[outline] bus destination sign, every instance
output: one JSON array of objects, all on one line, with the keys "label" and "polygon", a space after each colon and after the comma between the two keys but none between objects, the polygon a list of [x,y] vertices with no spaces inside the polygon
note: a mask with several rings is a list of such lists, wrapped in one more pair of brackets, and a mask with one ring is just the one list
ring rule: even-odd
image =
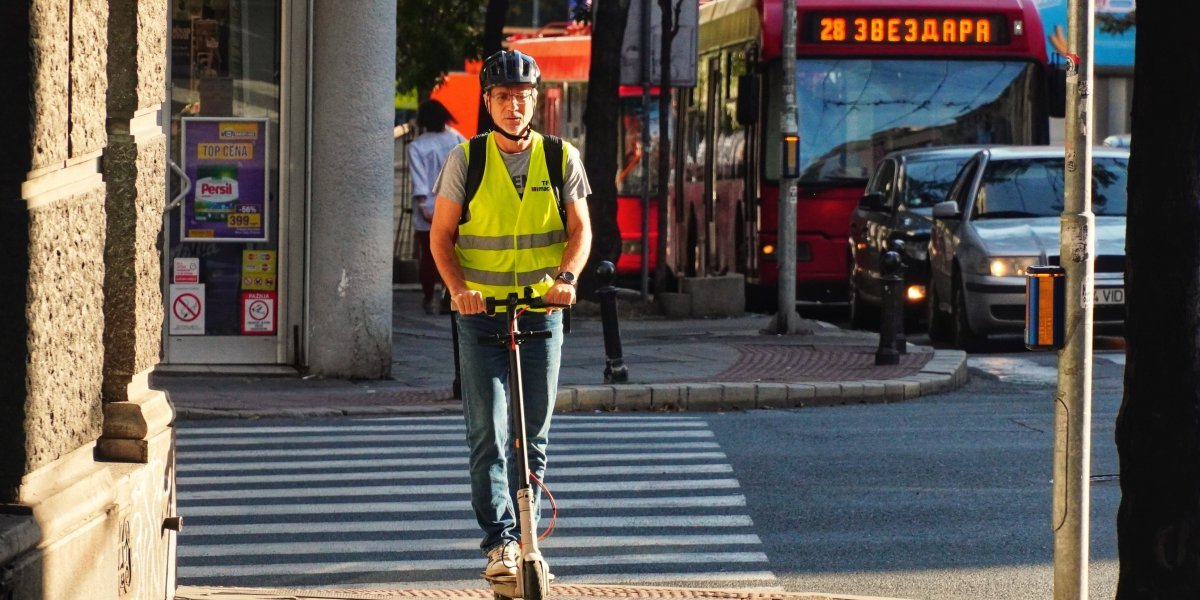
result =
[{"label": "bus destination sign", "polygon": [[925,45],[991,45],[1008,43],[1007,21],[1004,15],[998,14],[955,15],[915,13],[890,14],[886,13],[835,13],[823,12],[806,14],[806,25],[802,34],[805,42],[819,44],[844,44],[849,45],[872,44]]}]

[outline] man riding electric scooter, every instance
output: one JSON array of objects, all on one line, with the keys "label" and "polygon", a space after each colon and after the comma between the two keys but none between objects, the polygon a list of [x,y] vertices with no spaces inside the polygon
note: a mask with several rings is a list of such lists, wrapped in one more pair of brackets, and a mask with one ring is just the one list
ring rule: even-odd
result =
[{"label": "man riding electric scooter", "polygon": [[[500,51],[487,59],[480,74],[484,103],[496,128],[452,150],[433,190],[437,197],[431,231],[431,250],[456,312],[461,391],[468,436],[472,505],[483,534],[481,548],[488,558],[483,575],[489,582],[516,576],[523,549],[517,543],[523,532],[516,508],[518,480],[529,479],[517,471],[516,450],[528,456],[528,474],[539,483],[546,469],[546,447],[557,390],[563,328],[563,311],[522,307],[520,329],[550,332],[547,336],[522,341],[518,367],[524,392],[510,393],[510,347],[480,343],[481,339],[511,337],[515,346],[516,305],[509,297],[540,298],[541,302],[522,301],[524,305],[568,306],[576,302],[576,275],[583,267],[590,251],[591,235],[586,199],[591,192],[578,151],[566,142],[531,131],[530,122],[536,108],[540,71],[534,59],[517,51]],[[523,399],[522,422],[527,445],[517,449],[509,409],[512,394]],[[533,526],[536,530],[538,487],[531,492]]]}]

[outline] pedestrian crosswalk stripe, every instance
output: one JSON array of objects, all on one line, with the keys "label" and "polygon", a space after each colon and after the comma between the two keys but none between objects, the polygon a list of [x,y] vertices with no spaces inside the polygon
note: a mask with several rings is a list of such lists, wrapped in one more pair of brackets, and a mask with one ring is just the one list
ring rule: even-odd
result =
[{"label": "pedestrian crosswalk stripe", "polygon": [[[402,424],[390,425],[355,425],[349,430],[344,426],[267,426],[254,428],[257,433],[270,435],[300,433],[313,436],[328,433],[344,436],[350,433],[356,436],[363,433],[396,432],[465,431],[462,417],[454,417],[455,423],[433,424],[407,421]],[[638,429],[681,428],[702,428],[708,425],[701,419],[655,419],[642,422],[602,423],[590,419],[586,421],[576,421],[563,416],[554,416],[554,431],[590,430],[617,427],[622,430]],[[189,439],[180,441],[190,441],[204,436],[217,435],[229,435],[238,436],[245,433],[245,427],[229,427],[187,426]],[[372,418],[372,423],[380,420]]]},{"label": "pedestrian crosswalk stripe", "polygon": [[[179,547],[179,557],[219,557],[259,555],[288,555],[317,557],[330,554],[401,553],[426,552],[436,548],[439,552],[458,550],[475,551],[479,549],[478,540],[463,538],[441,539],[327,541],[316,546],[302,545],[292,542],[262,542],[235,544],[198,544]],[[543,550],[574,548],[633,548],[663,546],[761,545],[761,540],[755,534],[705,534],[688,535],[583,536],[555,535],[540,544]]]},{"label": "pedestrian crosswalk stripe", "polygon": [[[241,535],[299,535],[323,533],[400,533],[426,531],[478,531],[478,526],[472,518],[465,517],[452,519],[340,521],[327,520],[292,523],[250,523],[188,524],[186,536],[189,548],[194,540],[210,537]],[[555,530],[594,529],[619,530],[637,528],[707,528],[752,527],[754,522],[747,515],[627,516],[614,515],[601,517],[559,516]]]},{"label": "pedestrian crosswalk stripe", "polygon": [[[235,462],[221,463],[203,463],[196,465],[181,463],[176,470],[180,473],[226,471],[270,470],[288,468],[304,467],[330,469],[362,467],[425,467],[441,465],[462,465],[465,458],[456,456],[444,458],[365,459],[359,460],[308,461]],[[553,458],[555,464],[589,462],[667,462],[675,460],[726,460],[724,452],[680,452],[682,453],[626,454],[600,454],[588,456],[560,455],[556,454]]]},{"label": "pedestrian crosswalk stripe", "polygon": [[[470,500],[429,502],[389,502],[318,504],[252,504],[191,505],[186,497],[181,495],[180,506],[186,508],[185,515],[196,516],[238,516],[323,514],[335,509],[340,512],[373,513],[445,512],[470,511]],[[557,499],[556,504],[562,510],[587,509],[682,508],[712,508],[738,506],[746,506],[744,495],[722,496],[659,497],[641,498],[599,498]]]},{"label": "pedestrian crosswalk stripe", "polygon": [[[479,547],[482,536],[470,506],[465,429],[461,415],[327,420],[309,426],[302,422],[226,424],[180,423],[177,470],[179,513],[190,521],[179,537],[179,574],[181,583],[219,585],[318,585],[322,588],[371,585],[444,587],[445,582],[462,581],[477,589],[483,561]],[[775,583],[732,466],[704,417],[687,416],[558,415],[551,436],[551,461],[547,482],[559,510],[553,535],[541,542],[561,582],[636,583],[737,581],[740,587]],[[543,513],[542,526],[549,524],[549,510]]]},{"label": "pedestrian crosswalk stripe", "polygon": [[[179,568],[181,577],[197,576],[196,571],[202,569],[210,572],[216,568],[223,577],[234,577],[248,575],[285,575],[299,572],[329,574],[343,573],[417,571],[436,569],[478,569],[483,566],[479,558],[464,559],[408,559],[400,561],[352,561],[332,563],[299,561],[275,564],[246,564],[242,562],[212,566]],[[733,552],[636,554],[614,552],[600,557],[594,556],[562,556],[551,560],[552,567],[561,567],[601,565],[686,564],[707,564],[728,565],[740,563],[765,563],[769,560],[763,552]]]},{"label": "pedestrian crosswalk stripe", "polygon": [[[248,438],[243,435],[235,436],[198,439],[180,438],[178,446],[185,447],[202,445],[247,446],[311,443],[324,438],[309,436],[275,436]],[[364,435],[342,436],[343,441],[351,441],[359,443],[380,442],[427,442],[450,441],[465,443],[465,434],[461,432],[450,433],[412,433],[389,435]],[[552,435],[552,439],[559,440],[598,439],[628,439],[632,434],[626,431],[561,431],[555,430]],[[700,438],[711,438],[715,435],[709,430],[681,431],[664,429],[658,430],[638,431],[635,435],[653,439]]]},{"label": "pedestrian crosswalk stripe", "polygon": [[[282,456],[348,456],[366,454],[377,456],[404,454],[457,454],[466,457],[467,448],[465,437],[460,444],[437,446],[424,445],[404,446],[387,445],[379,446],[325,447],[299,448],[295,447],[274,449],[255,448],[252,456],[259,457]],[[576,451],[594,452],[604,450],[636,450],[642,452],[653,452],[662,450],[713,449],[719,448],[719,444],[715,442],[680,441],[675,442],[638,444],[628,443],[598,443],[586,445],[553,443],[554,454],[564,454]],[[245,449],[238,450],[197,450],[188,452],[188,456],[195,460],[229,458],[244,458],[249,455]]]},{"label": "pedestrian crosswalk stripe", "polygon": [[[305,487],[297,489],[261,488],[234,490],[191,491],[188,496],[189,501],[216,499],[221,500],[246,499],[257,500],[302,499],[318,497],[338,498],[365,496],[457,495],[470,496],[470,483],[435,485],[364,485],[349,487]],[[625,492],[638,492],[662,490],[729,489],[740,487],[736,479],[723,478],[719,479],[654,480],[627,480],[620,483],[621,490]],[[582,493],[611,491],[614,485],[606,482],[558,482],[550,488],[552,493]]]},{"label": "pedestrian crosswalk stripe", "polygon": [[[635,465],[580,467],[554,467],[553,472],[553,481],[576,477],[619,476],[624,477],[651,474],[710,474],[733,473],[732,466],[725,464],[674,464],[670,465]],[[367,473],[339,471],[310,473],[201,476],[178,475],[176,479],[179,485],[193,486],[212,485],[228,485],[244,483],[269,484],[274,483],[311,483],[341,481],[361,481],[369,477]],[[377,478],[385,480],[447,479],[460,481],[468,476],[465,469],[457,469],[378,473]],[[194,453],[188,453],[189,458],[194,457]],[[256,451],[255,456],[262,455]]]}]

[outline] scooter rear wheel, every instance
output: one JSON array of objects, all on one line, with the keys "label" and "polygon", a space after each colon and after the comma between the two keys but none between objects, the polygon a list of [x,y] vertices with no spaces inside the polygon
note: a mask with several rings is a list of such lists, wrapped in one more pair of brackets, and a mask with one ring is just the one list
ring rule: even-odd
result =
[{"label": "scooter rear wheel", "polygon": [[523,600],[544,600],[549,591],[549,572],[546,563],[541,561],[526,561],[523,566],[522,572],[523,582]]}]

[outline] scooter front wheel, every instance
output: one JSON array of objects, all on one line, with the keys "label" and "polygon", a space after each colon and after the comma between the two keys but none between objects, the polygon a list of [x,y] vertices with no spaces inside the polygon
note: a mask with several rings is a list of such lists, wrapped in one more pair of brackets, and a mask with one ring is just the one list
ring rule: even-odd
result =
[{"label": "scooter front wheel", "polygon": [[541,561],[526,561],[523,566],[522,572],[523,582],[523,600],[544,600],[549,590],[549,571],[545,562]]}]

